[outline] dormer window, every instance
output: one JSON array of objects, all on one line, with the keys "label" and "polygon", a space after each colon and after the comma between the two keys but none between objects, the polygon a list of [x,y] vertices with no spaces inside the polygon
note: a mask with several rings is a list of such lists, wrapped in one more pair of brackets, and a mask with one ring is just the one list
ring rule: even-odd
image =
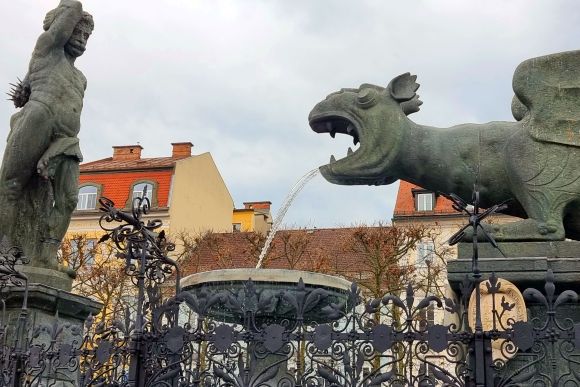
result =
[{"label": "dormer window", "polygon": [[431,192],[423,192],[415,194],[416,208],[417,211],[433,211],[434,207],[434,194]]},{"label": "dormer window", "polygon": [[130,198],[132,206],[134,199],[143,197],[144,194],[149,200],[151,208],[157,205],[154,189],[155,191],[155,185],[151,182],[138,182],[133,185]]},{"label": "dormer window", "polygon": [[86,185],[79,188],[78,199],[76,210],[92,210],[96,208],[98,190],[97,186],[91,185]]}]

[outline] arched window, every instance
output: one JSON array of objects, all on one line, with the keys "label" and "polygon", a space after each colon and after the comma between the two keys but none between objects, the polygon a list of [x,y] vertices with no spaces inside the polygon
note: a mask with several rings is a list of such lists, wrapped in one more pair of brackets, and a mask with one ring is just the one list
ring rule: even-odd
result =
[{"label": "arched window", "polygon": [[153,184],[146,182],[142,182],[144,183],[138,183],[133,186],[132,199],[134,199],[138,197],[142,197],[145,192],[145,196],[149,199],[149,201],[152,207],[153,205],[153,191],[154,187]]},{"label": "arched window", "polygon": [[78,199],[76,210],[91,210],[96,208],[97,196],[98,188],[93,185],[86,185],[79,188]]}]

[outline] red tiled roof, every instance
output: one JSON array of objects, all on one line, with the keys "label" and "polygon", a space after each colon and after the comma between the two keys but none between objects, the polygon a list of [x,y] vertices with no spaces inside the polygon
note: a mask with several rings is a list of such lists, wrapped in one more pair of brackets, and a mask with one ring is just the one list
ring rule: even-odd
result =
[{"label": "red tiled roof", "polygon": [[169,205],[168,200],[173,170],[162,170],[160,171],[130,172],[118,172],[91,174],[87,173],[81,173],[79,180],[80,184],[91,183],[95,183],[103,188],[100,195],[108,198],[114,202],[116,206],[121,208],[125,206],[131,194],[130,190],[135,182],[141,181],[156,182],[156,191],[157,207],[166,207]]},{"label": "red tiled roof", "polygon": [[86,172],[109,171],[117,171],[138,170],[145,169],[168,168],[173,168],[174,165],[177,158],[169,157],[146,158],[131,160],[115,160],[111,157],[91,162],[84,163],[80,165],[80,169],[81,173]]},{"label": "red tiled roof", "polygon": [[393,215],[423,216],[455,214],[459,213],[453,209],[451,201],[440,195],[437,195],[433,211],[417,211],[413,194],[413,190],[422,190],[421,187],[400,179],[400,183]]}]

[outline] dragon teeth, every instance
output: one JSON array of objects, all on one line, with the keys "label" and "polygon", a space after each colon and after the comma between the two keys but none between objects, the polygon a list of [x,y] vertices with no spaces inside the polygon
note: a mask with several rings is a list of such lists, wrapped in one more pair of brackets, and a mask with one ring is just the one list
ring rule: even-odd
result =
[{"label": "dragon teeth", "polygon": [[335,138],[336,132],[337,131],[331,130],[330,132],[330,136],[333,138]]},{"label": "dragon teeth", "polygon": [[331,155],[330,159],[330,163],[332,163],[336,162],[336,160],[334,156],[335,155]]},{"label": "dragon teeth", "polygon": [[355,146],[359,143],[359,139],[357,137],[353,137],[353,143]]},{"label": "dragon teeth", "polygon": [[349,147],[347,152],[347,156],[349,156],[353,154],[354,153],[352,149]]}]

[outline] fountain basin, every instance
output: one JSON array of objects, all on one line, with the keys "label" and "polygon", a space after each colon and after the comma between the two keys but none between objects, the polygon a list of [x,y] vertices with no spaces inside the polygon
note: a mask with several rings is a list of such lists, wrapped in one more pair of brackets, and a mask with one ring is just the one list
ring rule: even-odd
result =
[{"label": "fountain basin", "polygon": [[[207,310],[207,315],[219,321],[234,323],[243,323],[246,311],[251,311],[259,323],[278,323],[283,320],[293,321],[301,316],[305,322],[325,323],[337,319],[327,312],[331,305],[341,305],[341,310],[345,312],[352,307],[348,301],[352,283],[340,277],[311,272],[282,269],[262,269],[238,268],[196,273],[181,280],[182,290],[188,292],[198,299],[206,299],[216,294],[222,294],[222,300]],[[224,301],[230,297],[232,302]]]}]

